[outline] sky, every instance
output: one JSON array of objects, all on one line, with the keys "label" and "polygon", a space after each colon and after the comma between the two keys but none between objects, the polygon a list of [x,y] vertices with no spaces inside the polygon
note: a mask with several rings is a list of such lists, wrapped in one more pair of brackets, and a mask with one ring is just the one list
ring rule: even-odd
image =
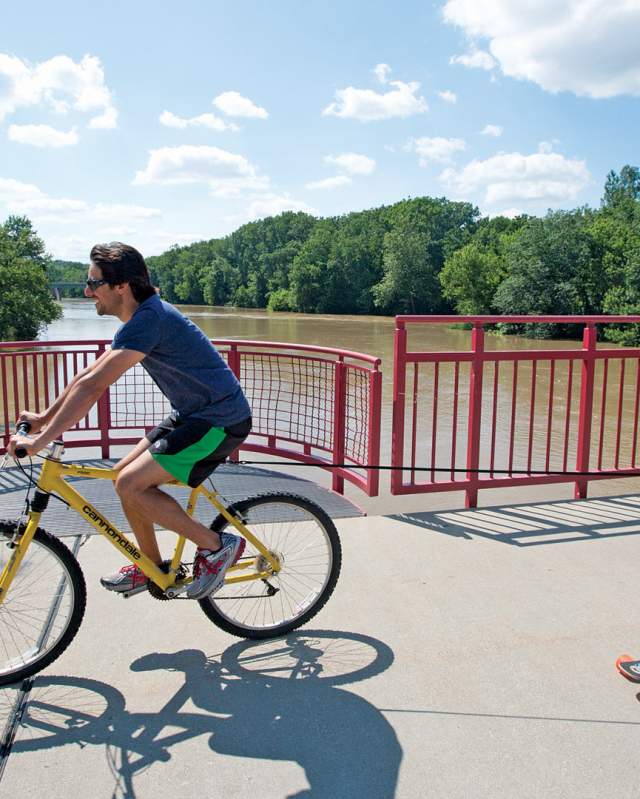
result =
[{"label": "sky", "polygon": [[627,164],[639,165],[640,73],[640,0],[386,0],[256,0],[112,1],[103,4],[33,1],[0,9],[0,222],[12,213],[29,216],[53,257],[86,262],[93,243],[120,239],[153,256],[173,246],[227,235],[244,223],[292,209],[331,217],[425,195],[472,202],[485,215],[544,214],[549,209],[599,205],[606,174]]}]

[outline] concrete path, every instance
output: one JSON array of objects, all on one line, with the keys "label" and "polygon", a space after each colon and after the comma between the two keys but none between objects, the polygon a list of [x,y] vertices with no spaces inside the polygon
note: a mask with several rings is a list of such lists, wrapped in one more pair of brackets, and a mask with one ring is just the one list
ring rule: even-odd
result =
[{"label": "concrete path", "polygon": [[[626,496],[596,500],[551,502],[467,511],[434,511],[405,515],[337,520],[344,547],[343,571],[334,597],[308,628],[279,641],[257,644],[235,639],[216,629],[191,602],[157,602],[146,594],[125,601],[100,589],[98,575],[120,565],[117,552],[95,538],[79,551],[89,588],[88,616],[69,650],[34,681],[0,781],[0,796],[63,799],[76,795],[100,798],[173,796],[373,799],[431,797],[446,799],[562,797],[632,799],[639,792],[640,688],[618,676],[613,663],[621,652],[640,653],[636,606],[640,544],[640,496]],[[11,720],[18,689],[0,691],[0,732]]]}]

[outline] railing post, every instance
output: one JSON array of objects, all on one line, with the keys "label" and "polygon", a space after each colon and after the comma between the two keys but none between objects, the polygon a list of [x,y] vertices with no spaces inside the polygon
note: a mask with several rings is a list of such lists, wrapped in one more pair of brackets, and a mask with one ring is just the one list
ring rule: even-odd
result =
[{"label": "railing post", "polygon": [[[111,424],[110,411],[110,395],[111,387],[108,387],[103,393],[99,399],[97,404],[98,424],[100,435],[101,457],[107,460],[110,456],[110,439],[109,432]],[[103,343],[98,345],[98,349],[96,353],[96,360],[102,356],[106,349],[106,345]]]},{"label": "railing post", "polygon": [[[369,384],[369,409],[368,420],[369,442],[367,457],[368,465],[379,465],[380,459],[381,413],[382,379],[382,375],[377,366],[374,371],[370,373]],[[378,496],[379,490],[379,471],[375,469],[369,469],[366,477],[368,496]]]},{"label": "railing post", "polygon": [[[241,370],[240,353],[237,348],[237,345],[231,343],[228,355],[228,360],[227,362],[229,367],[239,382],[240,380]],[[241,447],[238,447],[229,455],[228,460],[231,462],[237,462],[239,459],[240,451]]]},{"label": "railing post", "polygon": [[231,370],[237,379],[240,380],[240,354],[237,348],[237,344],[231,344],[228,354],[228,365]]},{"label": "railing post", "polygon": [[[396,320],[394,342],[393,395],[391,453],[391,466],[401,468],[404,464],[404,435],[405,413],[406,369],[407,335],[405,323]],[[400,468],[391,470],[391,493],[395,495],[402,492],[403,478],[403,473]]]},{"label": "railing post", "polygon": [[[595,369],[595,354],[597,339],[597,331],[593,322],[587,322],[583,332],[583,347],[579,414],[576,463],[576,471],[581,472],[589,471],[590,461],[590,450]],[[588,489],[588,477],[578,477],[575,482],[574,495],[575,499],[583,499],[587,497]]]},{"label": "railing post", "polygon": [[482,323],[474,323],[472,334],[472,350],[474,357],[471,363],[469,398],[467,457],[467,487],[465,491],[465,507],[477,507],[478,477],[481,425],[482,403],[482,390],[484,361],[483,357],[484,349],[484,331]]},{"label": "railing post", "polygon": [[[334,394],[333,444],[333,463],[337,464],[344,462],[346,418],[346,366],[341,355],[335,363]],[[344,494],[344,478],[334,471],[332,477],[332,488],[336,493]]]},{"label": "railing post", "polygon": [[4,430],[2,442],[0,449],[0,454],[4,453],[8,444],[11,433],[11,429],[9,409],[9,401],[8,382],[6,370],[6,365],[8,358],[3,352],[0,356],[0,385],[2,393],[2,413]]}]

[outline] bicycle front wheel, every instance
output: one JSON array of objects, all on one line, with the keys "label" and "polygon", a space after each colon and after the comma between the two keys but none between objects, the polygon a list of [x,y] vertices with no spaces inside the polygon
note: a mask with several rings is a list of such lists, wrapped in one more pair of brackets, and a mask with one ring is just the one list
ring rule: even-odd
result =
[{"label": "bicycle front wheel", "polygon": [[[42,529],[37,529],[0,609],[0,686],[16,682],[39,672],[56,659],[67,647],[77,632],[83,617],[86,603],[86,587],[82,572],[74,556],[62,542]],[[0,522],[0,573],[4,568],[13,551],[8,545],[16,530],[16,522]]]},{"label": "bicycle front wheel", "polygon": [[[334,590],[341,568],[341,545],[333,522],[321,508],[306,498],[288,494],[266,494],[241,501],[228,509],[231,513],[241,517],[245,525],[280,562],[281,569],[265,581],[260,579],[225,584],[213,595],[199,600],[204,613],[218,626],[231,634],[246,638],[263,639],[281,636],[306,623],[324,606]],[[248,540],[240,565],[246,563],[248,569],[258,572],[265,571],[264,559]],[[220,514],[210,528],[219,533],[233,526]]]}]

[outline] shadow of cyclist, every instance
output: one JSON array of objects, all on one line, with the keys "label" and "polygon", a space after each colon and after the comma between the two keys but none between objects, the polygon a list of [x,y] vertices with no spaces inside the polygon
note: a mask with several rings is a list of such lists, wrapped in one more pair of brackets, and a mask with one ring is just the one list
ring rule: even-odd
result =
[{"label": "shadow of cyclist", "polygon": [[[322,631],[307,631],[266,643],[240,642],[224,652],[220,663],[208,661],[202,652],[196,650],[150,655],[136,661],[131,668],[136,671],[162,668],[185,671],[185,691],[197,707],[209,713],[226,714],[226,718],[220,719],[208,743],[215,752],[230,756],[295,762],[303,767],[310,789],[290,795],[291,799],[362,797],[369,799],[388,799],[394,796],[402,751],[393,728],[375,706],[356,694],[336,687],[337,683],[364,680],[388,668],[394,659],[391,650],[377,639],[350,633]],[[364,665],[354,660],[354,647],[364,645],[374,652],[374,662]],[[332,646],[341,662],[338,669],[331,653]],[[345,658],[345,644],[352,649]]]},{"label": "shadow of cyclist", "polygon": [[[88,678],[40,675],[35,679],[12,752],[23,753],[68,746],[103,746],[115,781],[113,796],[135,799],[135,779],[152,765],[171,761],[175,745],[208,734],[210,747],[218,753],[235,757],[296,762],[303,768],[310,789],[290,795],[290,799],[357,797],[384,799],[394,797],[402,751],[392,726],[370,702],[338,685],[366,680],[388,669],[394,659],[390,648],[375,638],[348,632],[306,631],[268,642],[239,641],[217,657],[209,659],[202,651],[189,649],[171,653],[156,653],[143,656],[130,665],[135,672],[163,670],[184,673],[184,682],[157,712],[140,712],[128,708],[125,696],[113,686]],[[71,792],[75,777],[70,773],[67,781]]]}]

